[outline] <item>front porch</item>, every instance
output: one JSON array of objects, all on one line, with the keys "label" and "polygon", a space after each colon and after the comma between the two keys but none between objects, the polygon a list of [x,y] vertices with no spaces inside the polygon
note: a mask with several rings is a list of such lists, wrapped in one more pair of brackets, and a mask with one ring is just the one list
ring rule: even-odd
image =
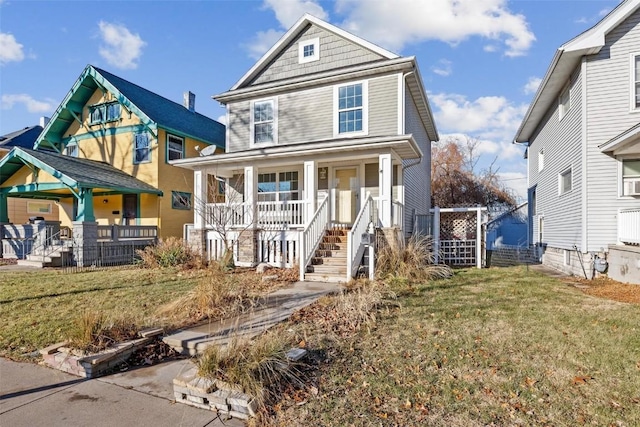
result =
[{"label": "front porch", "polygon": [[[321,270],[323,274],[317,279],[346,281],[363,272],[361,265],[365,250],[373,250],[373,233],[378,229],[399,231],[408,235],[412,228],[414,212],[405,212],[403,179],[405,160],[419,158],[421,153],[405,139],[403,150],[398,150],[369,147],[354,150],[347,155],[330,151],[314,154],[305,149],[303,153],[295,152],[284,158],[274,155],[267,157],[265,153],[255,153],[251,162],[230,154],[211,156],[205,159],[186,159],[179,164],[194,169],[195,222],[189,230],[189,240],[193,246],[199,247],[209,260],[220,259],[228,249],[232,251],[236,265],[252,266],[263,262],[274,266],[300,269],[301,280],[308,279]],[[373,265],[363,268],[373,275]],[[372,263],[375,257],[371,252],[368,258]],[[338,265],[337,259],[344,259],[344,265]],[[251,165],[239,167],[242,163]]]}]

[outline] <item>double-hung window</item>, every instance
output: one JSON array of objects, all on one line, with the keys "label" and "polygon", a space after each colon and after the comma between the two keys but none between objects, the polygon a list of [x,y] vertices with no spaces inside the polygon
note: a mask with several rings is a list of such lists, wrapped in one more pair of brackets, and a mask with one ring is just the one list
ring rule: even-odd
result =
[{"label": "double-hung window", "polygon": [[336,113],[334,125],[337,135],[362,134],[367,134],[367,86],[366,81],[337,87],[335,91],[335,95]]},{"label": "double-hung window", "polygon": [[252,123],[252,132],[251,136],[253,144],[274,143],[276,140],[276,103],[274,99],[262,100],[253,102]]},{"label": "double-hung window", "polygon": [[628,196],[636,196],[640,195],[640,159],[636,159],[632,160],[623,160],[622,163],[623,195]]},{"label": "double-hung window", "polygon": [[572,187],[572,171],[571,167],[570,167],[559,174],[559,194],[561,195],[571,191]]},{"label": "double-hung window", "polygon": [[167,161],[181,159],[184,157],[184,139],[175,135],[167,134]]},{"label": "double-hung window", "polygon": [[149,134],[145,132],[141,133],[134,134],[134,164],[144,163],[150,161],[150,143]]},{"label": "double-hung window", "polygon": [[561,120],[567,113],[571,107],[570,84],[567,84],[560,94],[558,102],[559,106],[559,120]]},{"label": "double-hung window", "polygon": [[72,157],[78,157],[78,145],[75,143],[69,143],[64,149],[64,150],[63,154]]},{"label": "double-hung window", "polygon": [[631,109],[640,109],[640,54],[632,56],[631,73],[631,90],[632,96],[631,105]]}]

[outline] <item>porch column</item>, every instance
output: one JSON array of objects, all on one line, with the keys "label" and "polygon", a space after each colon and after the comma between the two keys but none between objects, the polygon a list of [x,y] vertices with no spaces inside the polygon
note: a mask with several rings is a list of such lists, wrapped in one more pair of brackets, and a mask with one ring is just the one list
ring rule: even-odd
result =
[{"label": "porch column", "polygon": [[81,188],[80,193],[78,199],[78,205],[76,221],[89,222],[94,222],[95,220],[93,200],[93,193],[92,189],[88,188]]},{"label": "porch column", "polygon": [[257,214],[257,193],[258,179],[257,168],[254,166],[248,166],[244,168],[244,199],[248,215],[249,216],[245,220],[246,225],[251,225],[253,229],[257,223],[256,212]]},{"label": "porch column", "polygon": [[[72,222],[72,230],[74,245],[74,254],[76,263],[78,267],[85,267],[93,265],[99,261],[98,252],[98,224],[93,221],[83,221],[79,220]],[[80,211],[80,204],[79,202],[78,210]]]},{"label": "porch column", "polygon": [[[5,223],[9,223],[8,210],[8,198],[6,194],[2,193],[0,193],[0,224]],[[0,238],[2,237],[0,234]]]},{"label": "porch column", "polygon": [[304,223],[306,224],[310,221],[314,214],[316,209],[316,203],[317,195],[316,197],[317,181],[317,165],[315,161],[304,161],[304,188],[305,210]]},{"label": "porch column", "polygon": [[391,213],[392,187],[392,159],[391,154],[379,154],[379,187],[378,210],[379,219],[383,228],[387,228],[392,226]]},{"label": "porch column", "polygon": [[200,230],[205,228],[206,207],[208,198],[207,197],[207,180],[205,179],[206,172],[197,169],[194,173],[194,199],[195,203],[194,210],[194,228]]}]

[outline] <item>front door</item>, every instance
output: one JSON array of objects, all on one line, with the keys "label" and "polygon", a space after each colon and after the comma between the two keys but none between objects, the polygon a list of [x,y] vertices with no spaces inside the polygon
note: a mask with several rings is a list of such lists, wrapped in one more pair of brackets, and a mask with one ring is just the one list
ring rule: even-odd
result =
[{"label": "front door", "polygon": [[357,212],[358,183],[357,176],[357,168],[349,168],[347,169],[335,169],[335,176],[336,202],[336,208],[335,212],[336,218],[336,222],[344,224],[352,224],[355,219]]},{"label": "front door", "polygon": [[138,216],[138,194],[123,194],[123,225],[136,225],[136,220]]}]

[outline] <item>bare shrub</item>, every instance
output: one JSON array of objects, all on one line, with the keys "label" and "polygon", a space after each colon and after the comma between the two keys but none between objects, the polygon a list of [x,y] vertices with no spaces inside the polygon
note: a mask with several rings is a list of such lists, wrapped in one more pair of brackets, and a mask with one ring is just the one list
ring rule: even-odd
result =
[{"label": "bare shrub", "polygon": [[376,276],[382,280],[391,279],[403,279],[406,281],[424,281],[449,277],[453,274],[449,266],[434,263],[434,255],[431,247],[432,243],[429,237],[414,235],[409,240],[405,246],[401,248],[388,246],[383,247],[379,250],[376,262]]},{"label": "bare shrub", "polygon": [[198,358],[197,363],[200,376],[212,379],[218,379],[241,386],[245,392],[255,397],[261,406],[278,396],[281,391],[291,386],[300,387],[304,385],[301,372],[297,369],[299,365],[288,360],[285,353],[291,347],[289,338],[286,334],[274,332],[267,332],[252,340],[242,340],[234,337],[226,346],[211,346]]},{"label": "bare shrub", "polygon": [[156,245],[147,246],[144,250],[138,250],[137,253],[140,257],[142,266],[148,268],[159,268],[175,267],[192,268],[196,266],[201,262],[200,258],[182,239],[174,237],[169,237],[165,239],[160,239]]}]

